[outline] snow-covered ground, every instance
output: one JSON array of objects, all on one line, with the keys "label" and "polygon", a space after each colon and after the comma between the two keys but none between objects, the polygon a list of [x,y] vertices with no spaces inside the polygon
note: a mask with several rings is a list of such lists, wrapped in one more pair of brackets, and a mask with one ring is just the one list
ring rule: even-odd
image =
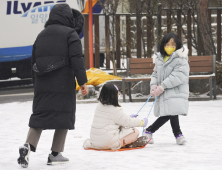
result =
[{"label": "snow-covered ground", "polygon": [[[83,149],[82,145],[85,139],[89,137],[90,128],[96,105],[95,103],[87,104],[77,104],[76,125],[76,130],[69,131],[66,142],[65,152],[62,154],[71,160],[68,164],[53,166],[47,166],[46,164],[52,141],[54,130],[43,131],[36,153],[30,153],[30,164],[28,169],[33,170],[82,170],[101,170],[105,169],[112,170],[145,170],[143,169],[152,170],[218,170],[222,169],[222,100],[212,101],[190,102],[189,114],[185,117],[180,115],[180,122],[182,131],[188,142],[185,146],[177,146],[169,122],[168,122],[154,134],[154,144],[146,146],[144,149],[130,151],[118,152],[88,151]],[[16,103],[0,104],[0,170],[13,170],[22,169],[17,163],[17,159],[19,155],[18,150],[19,146],[25,142],[26,137],[28,130],[28,123],[32,106],[32,102],[25,102],[23,103]],[[122,103],[124,111],[129,114],[136,113],[144,103]],[[148,103],[140,113],[140,117],[146,117],[152,103]],[[149,119],[149,126],[156,119],[151,112]],[[139,128],[141,132],[143,128]]]}]

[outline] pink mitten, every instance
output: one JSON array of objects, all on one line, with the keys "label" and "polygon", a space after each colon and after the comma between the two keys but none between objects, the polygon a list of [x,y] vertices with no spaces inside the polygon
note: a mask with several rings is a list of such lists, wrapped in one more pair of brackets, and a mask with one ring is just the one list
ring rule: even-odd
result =
[{"label": "pink mitten", "polygon": [[150,95],[154,97],[155,96],[155,92],[157,88],[157,86],[155,85],[153,85],[150,90]]},{"label": "pink mitten", "polygon": [[161,86],[157,86],[157,89],[155,91],[155,96],[159,96],[162,92],[163,93],[164,90],[163,86],[159,85]]}]

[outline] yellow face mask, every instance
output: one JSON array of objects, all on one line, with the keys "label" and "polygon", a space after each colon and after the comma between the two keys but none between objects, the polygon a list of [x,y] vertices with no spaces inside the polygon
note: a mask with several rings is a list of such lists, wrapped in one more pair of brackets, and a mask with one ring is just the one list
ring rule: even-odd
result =
[{"label": "yellow face mask", "polygon": [[175,47],[164,47],[164,49],[169,56],[175,51]]}]

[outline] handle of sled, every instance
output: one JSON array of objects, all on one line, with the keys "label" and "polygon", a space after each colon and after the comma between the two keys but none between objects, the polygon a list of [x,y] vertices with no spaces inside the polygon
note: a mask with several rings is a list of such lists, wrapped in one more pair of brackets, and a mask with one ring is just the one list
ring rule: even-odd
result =
[{"label": "handle of sled", "polygon": [[136,115],[140,114],[139,113],[142,109],[149,101],[152,96],[150,95],[146,102],[145,103],[137,113]]},{"label": "handle of sled", "polygon": [[[155,99],[150,110],[148,115],[147,116],[147,120],[149,116],[156,101],[157,97],[155,97]],[[142,135],[143,135],[144,130],[144,126],[143,128]]]}]

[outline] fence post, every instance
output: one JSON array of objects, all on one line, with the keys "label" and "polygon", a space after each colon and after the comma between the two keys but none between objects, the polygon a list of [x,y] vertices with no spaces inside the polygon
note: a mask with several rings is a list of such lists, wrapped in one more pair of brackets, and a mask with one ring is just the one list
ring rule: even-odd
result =
[{"label": "fence post", "polygon": [[109,26],[109,17],[107,14],[105,17],[105,35],[106,39],[105,37],[106,41],[105,39],[106,45],[105,44],[106,47],[106,69],[110,69],[110,55],[109,57],[110,51],[110,41]]},{"label": "fence post", "polygon": [[209,8],[208,13],[208,17],[210,25],[211,27],[211,10]]},{"label": "fence post", "polygon": [[147,31],[146,29],[147,37],[147,58],[151,57],[151,53],[152,49],[151,51],[152,39],[152,25],[151,27],[152,21],[152,16],[148,15],[147,18],[147,26],[146,27]]},{"label": "fence post", "polygon": [[[214,98],[215,100],[216,98],[216,77],[214,77],[213,82],[213,86],[214,92],[213,90]],[[216,55],[213,55],[213,73],[216,74]]]},{"label": "fence post", "polygon": [[157,23],[158,21],[157,30],[157,52],[161,51],[160,50],[160,46],[161,36],[161,17],[162,9],[161,11],[162,5],[160,4],[158,4],[158,10]]},{"label": "fence post", "polygon": [[[198,49],[199,53],[198,55],[202,55],[202,45],[201,41],[200,28],[198,24],[197,26],[198,30],[197,31],[198,35],[197,33],[198,39],[198,43],[197,41],[198,45]],[[209,11],[208,9],[208,15],[209,13],[210,9]]]},{"label": "fence post", "polygon": [[169,8],[167,11],[167,33],[170,33],[171,31],[171,11]]},{"label": "fence post", "polygon": [[123,102],[125,102],[125,79],[123,77],[122,82],[122,90],[123,98]]},{"label": "fence post", "polygon": [[209,80],[210,92],[210,100],[212,100],[212,77],[211,75]]},{"label": "fence post", "polygon": [[120,48],[121,44],[120,39],[120,16],[118,15],[116,15],[116,54],[117,64],[117,68],[121,69],[120,68]]},{"label": "fence post", "polygon": [[151,57],[151,51],[152,37],[152,24],[151,26],[152,22],[152,16],[148,15],[147,18],[147,56],[148,58]]},{"label": "fence post", "polygon": [[88,15],[84,15],[85,19],[84,28],[84,52],[85,64],[85,68],[88,69],[89,69],[89,31],[88,33],[89,28],[89,24],[88,19],[89,19]]},{"label": "fence post", "polygon": [[187,55],[191,56],[192,54],[192,48],[191,43],[192,45],[191,34],[191,11],[189,8],[187,15],[187,23],[188,21],[187,28],[188,40],[187,41],[189,52],[189,54]]},{"label": "fence post", "polygon": [[89,16],[88,14],[89,18],[89,67],[92,68],[94,67],[94,63],[93,48],[93,17],[92,4],[92,0],[89,0],[88,2],[89,14],[88,12]]},{"label": "fence post", "polygon": [[217,9],[217,61],[221,61],[221,9]]},{"label": "fence post", "polygon": [[137,25],[137,58],[141,58],[141,18],[138,14],[136,17]]},{"label": "fence post", "polygon": [[130,28],[130,16],[126,16],[126,42],[127,54],[127,58],[131,58],[131,43]]},{"label": "fence post", "polygon": [[[181,32],[182,28],[180,24],[178,24],[177,25],[177,32],[178,36],[182,43],[182,37]],[[181,16],[182,10],[180,9],[178,10],[177,11],[177,19],[179,23],[181,23]]]},{"label": "fence post", "polygon": [[202,55],[202,47],[201,42],[200,33],[199,29],[200,29],[198,24],[197,28],[198,26],[198,50],[200,54],[198,55]]},{"label": "fence post", "polygon": [[100,49],[99,34],[99,16],[94,16],[95,18],[94,17],[95,21],[95,67],[98,68],[100,67]]}]

